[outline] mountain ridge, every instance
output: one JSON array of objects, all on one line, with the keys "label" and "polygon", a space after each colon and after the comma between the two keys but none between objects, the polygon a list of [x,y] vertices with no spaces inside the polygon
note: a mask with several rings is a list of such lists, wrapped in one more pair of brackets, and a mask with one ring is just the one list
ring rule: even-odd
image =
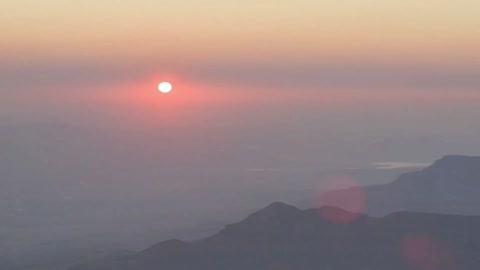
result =
[{"label": "mountain ridge", "polygon": [[[401,175],[393,182],[381,185],[365,186],[330,191],[326,193],[330,199],[322,203],[326,205],[335,205],[351,211],[352,205],[344,199],[349,198],[355,189],[361,191],[365,201],[357,202],[363,205],[363,212],[370,215],[380,217],[390,213],[402,211],[417,212],[425,212],[466,215],[480,215],[480,198],[477,193],[480,188],[480,157],[474,156],[448,155],[437,160],[430,166],[418,171],[405,173]],[[312,203],[306,203],[301,206],[313,207]]]},{"label": "mountain ridge", "polygon": [[[475,201],[477,185],[480,189],[480,157],[450,155],[439,159],[430,166],[419,171],[405,174],[390,184],[364,187],[366,214],[346,209],[340,205],[325,205],[304,210],[281,202],[273,203],[237,222],[226,226],[216,234],[196,241],[166,240],[134,255],[108,261],[76,266],[70,270],[155,270],[159,269],[174,270],[206,269],[211,270],[295,270],[328,269],[348,270],[352,269],[391,270],[475,270],[480,269],[480,216],[474,216],[479,210]],[[461,208],[462,203],[472,208]],[[346,190],[332,191],[340,193]],[[453,203],[448,209],[448,203]]]},{"label": "mountain ridge", "polygon": [[[480,229],[480,216],[461,216],[445,214],[400,212],[378,218],[362,215],[350,223],[340,224],[331,221],[321,215],[321,210],[348,212],[338,207],[325,206],[317,209],[300,210],[286,204],[274,203],[250,215],[241,221],[228,225],[218,233],[206,238],[191,242],[186,242],[179,240],[166,240],[137,254],[112,261],[105,261],[89,265],[78,265],[70,270],[128,270],[139,269],[146,270],[163,269],[172,270],[205,269],[213,270],[228,269],[248,269],[257,270],[266,269],[305,270],[314,268],[329,267],[333,269],[355,269],[359,266],[369,269],[383,269],[388,266],[392,269],[414,269],[399,250],[410,242],[430,245],[436,249],[428,250],[428,256],[434,256],[437,261],[431,263],[425,258],[420,258],[422,263],[432,264],[433,269],[479,269],[480,261],[475,259],[480,256]],[[447,250],[456,256],[454,263],[441,257],[436,248],[438,244],[438,249]],[[377,265],[381,268],[371,268]]]}]

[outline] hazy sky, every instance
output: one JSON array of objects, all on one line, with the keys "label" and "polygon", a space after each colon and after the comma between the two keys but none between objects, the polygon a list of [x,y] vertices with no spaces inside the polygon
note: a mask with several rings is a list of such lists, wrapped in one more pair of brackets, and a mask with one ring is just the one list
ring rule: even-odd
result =
[{"label": "hazy sky", "polygon": [[[63,98],[78,99],[118,98],[124,88],[138,87],[131,99],[140,99],[158,80],[175,77],[176,87],[188,92],[187,88],[211,88],[215,85],[222,86],[221,94],[197,94],[206,99],[234,98],[232,87],[240,91],[235,98],[253,95],[257,98],[290,100],[292,96],[308,93],[314,95],[321,91],[335,101],[349,99],[392,99],[402,98],[443,100],[452,98],[460,102],[478,99],[477,91],[480,85],[480,4],[474,0],[455,1],[447,0],[425,1],[375,0],[309,1],[127,1],[84,1],[74,4],[63,1],[19,1],[3,2],[0,17],[2,40],[0,47],[0,93],[7,108],[19,102],[41,102],[50,99],[63,103]],[[281,92],[273,96],[267,91]],[[356,91],[353,96],[347,91]],[[140,83],[145,89],[138,89]]]},{"label": "hazy sky", "polygon": [[[293,170],[298,184],[313,171],[342,168],[363,168],[374,162],[430,162],[445,154],[479,154],[480,138],[480,2],[476,0],[436,0],[414,1],[395,0],[279,1],[237,1],[221,0],[163,1],[143,0],[132,1],[94,0],[77,1],[43,0],[3,1],[0,10],[0,176],[2,183],[1,196],[14,200],[15,213],[20,199],[144,198],[200,190],[211,200],[226,190],[233,192],[265,189],[275,181],[264,184],[251,174],[270,170],[284,180]],[[164,79],[172,82],[174,89],[168,96],[158,93],[155,86]]]},{"label": "hazy sky", "polygon": [[[374,162],[427,162],[449,152],[471,152],[480,144],[478,119],[480,112],[480,3],[474,0],[456,1],[344,0],[338,1],[84,1],[75,4],[63,1],[31,1],[4,2],[0,11],[1,40],[0,44],[0,127],[5,151],[2,158],[18,155],[16,166],[29,159],[17,153],[23,152],[41,156],[53,164],[68,162],[58,179],[77,171],[88,171],[78,161],[66,162],[72,157],[91,162],[103,154],[113,173],[117,167],[132,167],[131,177],[152,178],[158,167],[207,168],[227,167],[242,170],[261,168],[345,168],[362,166]],[[166,96],[157,92],[156,85],[163,80],[170,80],[175,90]]]}]

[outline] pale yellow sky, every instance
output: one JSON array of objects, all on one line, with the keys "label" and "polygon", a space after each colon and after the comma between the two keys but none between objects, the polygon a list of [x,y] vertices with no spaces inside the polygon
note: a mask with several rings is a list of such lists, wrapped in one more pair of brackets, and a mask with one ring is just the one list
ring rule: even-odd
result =
[{"label": "pale yellow sky", "polygon": [[95,1],[20,0],[3,3],[0,12],[0,30],[2,34],[0,45],[0,57],[9,61],[54,61],[78,60],[108,63],[122,62],[149,63],[159,61],[178,63],[202,61],[211,62],[274,62],[310,63],[321,62],[353,62],[358,61],[438,63],[457,65],[474,65],[480,63],[480,0],[438,0],[416,1],[393,0],[285,1],[217,1],[211,0],[193,1],[153,0],[128,1],[99,0]]}]

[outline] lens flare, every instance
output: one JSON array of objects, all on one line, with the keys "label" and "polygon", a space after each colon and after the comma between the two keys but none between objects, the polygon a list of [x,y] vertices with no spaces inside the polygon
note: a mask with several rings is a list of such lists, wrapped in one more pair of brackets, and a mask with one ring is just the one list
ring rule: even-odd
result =
[{"label": "lens flare", "polygon": [[420,234],[414,234],[405,236],[401,243],[401,254],[408,264],[419,270],[442,269],[458,269],[455,260],[453,252],[441,243],[426,235]]},{"label": "lens flare", "polygon": [[[340,224],[345,224],[350,223],[360,217],[364,210],[366,202],[366,195],[363,189],[351,175],[344,173],[334,173],[325,176],[320,183],[314,198],[315,203],[319,211],[319,215],[333,223]],[[331,208],[330,206],[338,207],[336,208]]]}]

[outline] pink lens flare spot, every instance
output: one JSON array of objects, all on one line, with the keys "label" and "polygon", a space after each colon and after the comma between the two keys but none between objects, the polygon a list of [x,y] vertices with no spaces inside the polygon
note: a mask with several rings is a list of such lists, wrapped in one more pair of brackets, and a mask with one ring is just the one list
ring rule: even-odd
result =
[{"label": "pink lens flare spot", "polygon": [[[366,199],[365,191],[352,176],[346,173],[334,173],[324,177],[318,186],[317,191],[314,198],[316,206],[319,208],[319,215],[333,223],[342,224],[351,223],[359,217],[365,209]],[[333,208],[327,206],[335,206]]]},{"label": "pink lens flare spot", "polygon": [[439,269],[456,269],[453,252],[441,243],[426,235],[419,234],[417,235],[409,235],[404,238],[401,243],[401,254],[408,264],[416,269],[422,270]]}]

